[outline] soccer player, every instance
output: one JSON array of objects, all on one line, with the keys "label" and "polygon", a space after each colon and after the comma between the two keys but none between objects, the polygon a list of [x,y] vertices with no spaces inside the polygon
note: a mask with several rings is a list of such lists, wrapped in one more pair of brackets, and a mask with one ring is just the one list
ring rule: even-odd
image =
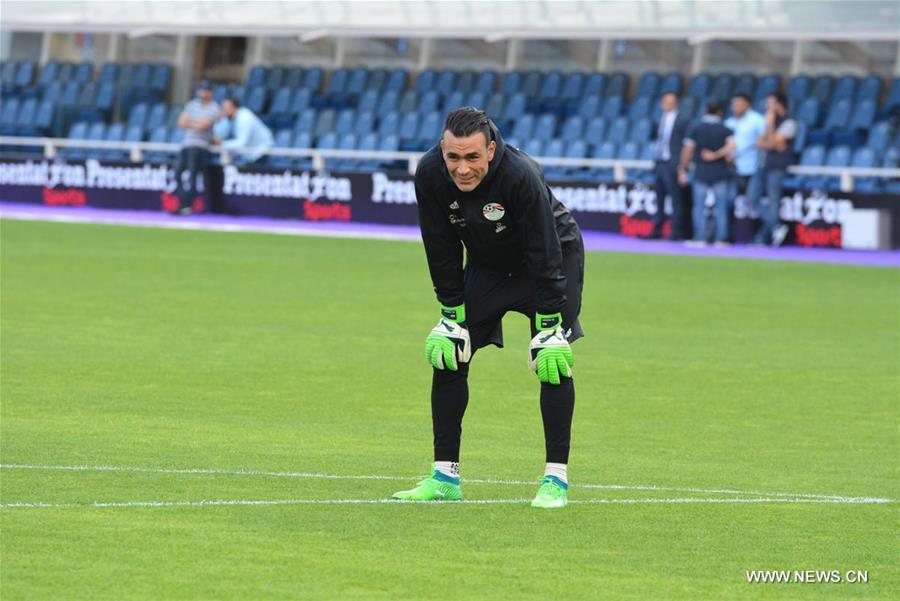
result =
[{"label": "soccer player", "polygon": [[410,490],[395,493],[394,498],[412,500],[461,500],[459,458],[462,420],[467,405],[469,360],[476,350],[491,344],[503,347],[501,320],[507,311],[525,314],[531,321],[530,366],[540,380],[540,404],[545,434],[546,470],[531,506],[545,508],[566,506],[568,490],[567,468],[575,393],[572,375],[573,359],[570,343],[584,334],[578,319],[583,286],[584,250],[581,232],[568,210],[553,195],[535,161],[520,150],[505,144],[497,129],[484,112],[467,106],[447,114],[440,142],[423,156],[414,177],[421,231],[432,281],[440,306],[440,321],[426,338],[425,357],[434,369],[431,396],[435,464],[432,475]]}]

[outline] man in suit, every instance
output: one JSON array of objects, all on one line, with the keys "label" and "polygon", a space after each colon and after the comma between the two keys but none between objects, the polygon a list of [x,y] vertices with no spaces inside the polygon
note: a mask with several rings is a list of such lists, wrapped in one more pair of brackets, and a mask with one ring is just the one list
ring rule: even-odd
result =
[{"label": "man in suit", "polygon": [[681,240],[685,238],[684,202],[682,195],[682,187],[686,182],[679,172],[679,163],[685,136],[690,124],[690,118],[678,113],[678,96],[671,91],[662,96],[661,101],[662,114],[658,125],[656,146],[654,151],[655,169],[655,185],[658,209],[655,218],[655,225],[651,238],[662,238],[663,225],[665,218],[665,199],[667,195],[671,198],[672,210],[670,240]]}]

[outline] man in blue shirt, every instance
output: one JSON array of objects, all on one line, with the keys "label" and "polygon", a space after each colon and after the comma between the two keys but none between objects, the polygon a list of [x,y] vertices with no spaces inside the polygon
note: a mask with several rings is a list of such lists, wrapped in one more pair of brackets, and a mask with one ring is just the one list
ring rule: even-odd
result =
[{"label": "man in blue shirt", "polygon": [[725,126],[734,131],[735,148],[733,154],[733,160],[736,172],[736,188],[731,191],[732,198],[738,194],[743,194],[746,201],[758,197],[761,183],[759,175],[760,153],[756,142],[764,132],[766,127],[765,118],[752,108],[752,102],[749,96],[742,94],[736,94],[731,101],[731,107],[733,115],[725,121]]},{"label": "man in blue shirt", "polygon": [[706,109],[706,113],[699,123],[692,127],[685,138],[681,159],[681,172],[685,173],[693,157],[697,159],[693,177],[693,243],[697,245],[705,245],[708,239],[706,229],[706,197],[711,191],[715,200],[715,245],[727,245],[729,241],[730,200],[728,193],[731,171],[727,160],[734,148],[733,131],[722,124],[722,104],[718,101],[710,101]]},{"label": "man in blue shirt", "polygon": [[223,117],[216,125],[216,133],[222,140],[221,145],[227,150],[232,152],[231,160],[234,164],[243,165],[254,163],[259,161],[273,144],[273,136],[271,131],[252,111],[245,107],[241,107],[239,101],[232,97],[224,99],[222,106]]}]

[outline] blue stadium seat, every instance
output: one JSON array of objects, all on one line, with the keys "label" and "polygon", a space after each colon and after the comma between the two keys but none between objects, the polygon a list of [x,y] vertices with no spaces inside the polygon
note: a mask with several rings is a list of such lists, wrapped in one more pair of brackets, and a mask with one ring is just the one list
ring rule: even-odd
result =
[{"label": "blue stadium seat", "polygon": [[510,135],[513,137],[522,140],[527,140],[533,137],[536,119],[534,114],[526,113],[514,121],[514,125]]},{"label": "blue stadium seat", "polygon": [[39,133],[35,127],[35,122],[38,106],[38,102],[37,98],[22,99],[15,121],[13,125],[14,129],[13,134],[24,136],[38,135]]},{"label": "blue stadium seat", "polygon": [[34,126],[39,135],[50,135],[53,128],[55,115],[55,105],[52,101],[44,100],[39,103],[35,119]]},{"label": "blue stadium seat", "polygon": [[447,96],[456,90],[456,86],[458,74],[454,71],[450,69],[445,69],[438,73],[434,89],[443,96]]},{"label": "blue stadium seat", "polygon": [[786,94],[788,98],[794,101],[799,102],[805,99],[809,94],[811,86],[811,81],[810,77],[803,75],[797,75],[790,79],[787,87]]},{"label": "blue stadium seat", "polygon": [[585,75],[580,72],[573,72],[566,75],[560,94],[560,98],[564,101],[570,101],[580,99],[585,82]]},{"label": "blue stadium seat", "polygon": [[172,128],[169,132],[169,138],[168,142],[171,144],[177,144],[179,145],[183,143],[185,133],[183,129],[179,128]]},{"label": "blue stadium seat", "polygon": [[400,95],[397,110],[402,113],[406,113],[416,111],[419,103],[419,93],[414,90],[406,90]]},{"label": "blue stadium seat", "polygon": [[264,87],[251,88],[249,95],[246,99],[245,106],[258,116],[264,114],[268,100],[268,89]]},{"label": "blue stadium seat", "polygon": [[600,115],[601,109],[602,97],[598,95],[591,95],[585,97],[578,106],[577,115],[588,120]]},{"label": "blue stadium seat", "polygon": [[379,69],[381,68],[369,71],[367,81],[365,85],[365,90],[373,90],[379,93],[384,89],[388,74],[386,69]]},{"label": "blue stadium seat", "polygon": [[632,139],[621,146],[618,150],[617,158],[624,160],[638,160],[642,149],[642,145]]},{"label": "blue stadium seat", "polygon": [[82,87],[78,82],[68,82],[64,87],[59,100],[62,106],[78,106]]},{"label": "blue stadium seat", "polygon": [[282,85],[282,87],[286,87],[292,89],[300,88],[302,85],[305,72],[301,67],[290,67],[286,70]]},{"label": "blue stadium seat", "polygon": [[322,149],[336,149],[338,146],[338,135],[333,131],[327,131],[317,138],[316,147]]},{"label": "blue stadium seat", "polygon": [[[285,68],[280,66],[273,66],[269,71],[266,77],[263,86],[269,90],[273,90],[277,89],[283,85],[286,72]],[[248,87],[252,88],[258,86],[252,86],[248,84]]]},{"label": "blue stadium seat", "polygon": [[59,63],[55,61],[51,61],[44,65],[39,74],[37,81],[37,85],[43,87],[59,80],[58,74],[59,70]]},{"label": "blue stadium seat", "polygon": [[[617,154],[617,144],[608,141],[594,146],[589,158],[610,160],[615,158]],[[592,168],[588,170],[586,176],[599,179],[613,179],[613,168],[602,167],[604,168]]]},{"label": "blue stadium seat", "polygon": [[172,105],[169,109],[166,122],[166,126],[170,128],[177,127],[177,123],[178,119],[183,111],[183,105]]},{"label": "blue stadium seat", "polygon": [[570,140],[583,139],[585,131],[585,120],[581,116],[573,115],[564,121],[560,134],[563,139]]},{"label": "blue stadium seat", "polygon": [[342,135],[353,132],[354,125],[356,118],[356,113],[355,109],[343,109],[338,114],[334,126],[334,132],[338,135]]},{"label": "blue stadium seat", "polygon": [[336,118],[336,113],[334,109],[326,109],[319,112],[316,122],[315,129],[313,133],[317,139],[329,132],[333,132]]},{"label": "blue stadium seat", "polygon": [[138,63],[133,69],[130,83],[130,87],[137,88],[150,88],[150,80],[152,72],[152,66],[148,63]]},{"label": "blue stadium seat", "polygon": [[[379,152],[395,152],[399,150],[400,144],[399,137],[395,135],[388,135],[381,138],[378,148]],[[382,167],[393,167],[395,168],[399,166],[396,161],[387,160],[383,160],[378,163]]]},{"label": "blue stadium seat", "polygon": [[398,94],[406,88],[408,73],[402,69],[393,69],[388,75],[385,87],[385,92],[394,92]]},{"label": "blue stadium seat", "polygon": [[714,77],[712,81],[707,96],[708,101],[714,99],[724,102],[728,100],[732,95],[734,84],[734,76],[729,73],[722,73]]},{"label": "blue stadium seat", "polygon": [[443,117],[439,111],[434,111],[424,115],[421,121],[419,133],[417,138],[419,150],[427,150],[437,143],[441,136],[441,131],[443,123]]},{"label": "blue stadium seat", "polygon": [[434,89],[436,84],[437,74],[434,69],[426,69],[420,73],[416,79],[414,90],[419,93],[423,94]]},{"label": "blue stadium seat", "polygon": [[364,68],[355,68],[350,74],[346,89],[347,93],[352,95],[359,96],[366,90],[369,76],[369,71]]},{"label": "blue stadium seat", "polygon": [[781,89],[781,76],[777,74],[767,74],[759,79],[755,92],[751,97],[755,104],[758,99],[764,98]]},{"label": "blue stadium seat", "polygon": [[677,72],[669,72],[662,78],[659,89],[659,94],[663,94],[673,92],[677,95],[680,95],[683,84],[683,78],[681,74]]},{"label": "blue stadium seat", "polygon": [[249,86],[253,86],[253,87],[265,85],[268,73],[268,67],[261,65],[255,65],[250,69],[245,83]]},{"label": "blue stadium seat", "polygon": [[690,120],[694,120],[703,110],[703,103],[697,98],[693,96],[686,96],[679,100],[678,112]]},{"label": "blue stadium seat", "polygon": [[637,89],[635,93],[635,97],[655,97],[659,92],[661,81],[661,76],[656,72],[649,71],[651,72],[645,72],[640,78],[637,85]]},{"label": "blue stadium seat", "polygon": [[587,128],[584,135],[584,139],[591,145],[596,146],[602,143],[606,138],[607,120],[600,116],[596,116],[588,121]]},{"label": "blue stadium seat", "polygon": [[607,90],[608,76],[603,73],[596,73],[596,72],[588,75],[584,83],[583,96],[589,96],[594,95],[602,97],[606,94]]},{"label": "blue stadium seat", "polygon": [[[879,165],[875,152],[872,148],[863,147],[857,149],[854,153],[850,165],[855,168],[869,168],[878,167]],[[875,192],[879,186],[879,181],[877,177],[865,176],[854,178],[854,189],[859,192]]]},{"label": "blue stadium seat", "polygon": [[[89,125],[85,122],[75,122],[70,129],[67,137],[71,140],[82,140],[88,138],[88,131]],[[76,159],[84,158],[87,154],[85,148],[71,147],[61,147],[58,152],[58,156],[63,158]]]},{"label": "blue stadium seat", "polygon": [[145,130],[154,130],[167,124],[169,108],[164,103],[156,103],[151,109],[143,128]]},{"label": "blue stadium seat", "polygon": [[848,125],[850,129],[856,130],[861,129],[865,130],[870,128],[874,122],[876,113],[876,100],[873,98],[861,98],[858,102],[855,109],[852,114]]},{"label": "blue stadium seat", "polygon": [[488,96],[487,102],[484,109],[488,116],[495,121],[503,118],[504,116],[507,103],[505,95],[501,93],[493,93]]},{"label": "blue stadium seat", "polygon": [[532,138],[527,141],[522,149],[525,153],[532,157],[542,157],[544,150],[544,140]]},{"label": "blue stadium seat", "polygon": [[[111,142],[120,142],[124,140],[125,132],[125,126],[121,123],[113,123],[108,126],[104,135],[103,140]],[[129,160],[130,155],[128,151],[119,149],[103,149],[98,151],[94,151],[100,158],[108,160],[121,161],[125,161]]]},{"label": "blue stadium seat", "polygon": [[851,105],[852,101],[850,95],[846,95],[835,99],[827,115],[824,127],[829,130],[838,130],[846,128],[850,119]]},{"label": "blue stadium seat", "polygon": [[652,136],[655,133],[653,121],[649,118],[643,118],[633,122],[632,128],[630,132],[630,139],[641,144],[646,143]]},{"label": "blue stadium seat", "polygon": [[115,63],[107,63],[102,66],[98,79],[98,83],[115,83],[118,81],[119,73],[119,65]]},{"label": "blue stadium seat", "polygon": [[226,98],[230,96],[230,87],[225,84],[213,84],[213,97],[214,101],[221,104]]},{"label": "blue stadium seat", "polygon": [[641,96],[634,100],[630,105],[627,112],[629,118],[635,121],[647,117],[651,114],[652,108],[654,101],[653,97],[649,96]]},{"label": "blue stadium seat", "polygon": [[834,78],[829,75],[819,75],[812,82],[809,94],[809,96],[818,99],[821,105],[827,104],[830,99],[834,85]]},{"label": "blue stadium seat", "polygon": [[629,82],[629,78],[627,74],[622,72],[615,72],[610,75],[606,87],[606,96],[617,96],[624,97],[628,95]]},{"label": "blue stadium seat", "polygon": [[881,93],[882,85],[882,81],[880,77],[876,75],[869,75],[860,82],[859,88],[857,94],[857,98],[859,101],[867,99],[871,99],[877,101]]},{"label": "blue stadium seat", "polygon": [[133,106],[128,117],[128,126],[136,126],[144,128],[148,117],[148,106],[144,102]]},{"label": "blue stadium seat", "polygon": [[468,96],[465,101],[465,105],[477,108],[483,110],[485,109],[487,102],[487,96],[484,92],[476,91],[472,91]]},{"label": "blue stadium seat", "polygon": [[888,110],[892,109],[893,107],[900,106],[900,78],[894,78],[892,82],[888,96],[885,102],[884,108]]},{"label": "blue stadium seat", "polygon": [[543,150],[543,154],[545,157],[560,158],[564,157],[566,143],[567,142],[559,138],[555,138],[545,143]]},{"label": "blue stadium seat", "polygon": [[530,71],[524,75],[521,86],[520,91],[524,93],[527,97],[532,98],[536,97],[541,87],[544,78],[543,74],[537,71]]},{"label": "blue stadium seat", "polygon": [[387,89],[381,96],[376,107],[375,112],[381,116],[396,110],[399,102],[399,95],[397,91],[392,89]]},{"label": "blue stadium seat", "polygon": [[16,61],[4,61],[2,64],[2,74],[0,74],[0,80],[4,84],[13,85],[18,64]]},{"label": "blue stadium seat", "polygon": [[[230,92],[230,96],[234,98],[242,105],[246,105],[248,94],[248,87],[244,85],[238,85],[231,88]],[[262,88],[253,88],[256,89],[264,89]]]},{"label": "blue stadium seat", "polygon": [[[825,163],[826,153],[825,147],[821,145],[811,145],[806,147],[801,155],[799,166],[821,166]],[[800,188],[804,186],[806,181],[819,176],[809,176],[788,174],[785,178],[784,185],[791,188]]]},{"label": "blue stadium seat", "polygon": [[558,71],[552,71],[546,75],[537,94],[538,100],[543,101],[554,100],[561,97],[563,82],[564,82],[562,73]]},{"label": "blue stadium seat", "polygon": [[835,82],[833,91],[830,95],[831,99],[837,100],[846,98],[851,100],[855,99],[857,93],[857,89],[859,85],[859,78],[851,75],[846,75],[841,77]]},{"label": "blue stadium seat", "polygon": [[367,89],[361,96],[357,105],[357,109],[360,111],[370,112],[376,110],[379,99],[379,91],[376,89]]},{"label": "blue stadium seat", "polygon": [[414,148],[420,129],[420,114],[417,112],[412,112],[408,113],[404,113],[402,119],[399,124],[399,128],[396,128],[394,132],[399,134],[401,145],[410,149]]},{"label": "blue stadium seat", "polygon": [[60,63],[58,73],[57,75],[60,81],[75,81],[73,76],[74,72],[74,65],[65,61],[64,63]]},{"label": "blue stadium seat", "polygon": [[891,124],[887,121],[882,121],[875,124],[870,128],[866,145],[874,151],[878,157],[882,157],[891,145]]},{"label": "blue stadium seat", "polygon": [[[275,132],[273,144],[273,148],[290,148],[293,146],[294,132],[289,129],[280,129]],[[269,155],[264,159],[267,166],[280,169],[288,169],[294,166],[294,160],[290,157],[273,155]]]},{"label": "blue stadium seat", "polygon": [[608,119],[612,119],[621,115],[622,114],[624,102],[622,96],[609,96],[604,103],[601,115]]},{"label": "blue stadium seat", "polygon": [[63,88],[63,83],[56,81],[54,81],[43,88],[41,96],[42,100],[46,101],[55,102],[59,100],[62,94]]},{"label": "blue stadium seat", "polygon": [[478,74],[473,91],[481,92],[489,96],[496,89],[497,73],[493,71],[487,70],[488,71],[483,71]]},{"label": "blue stadium seat", "polygon": [[286,115],[290,113],[291,105],[295,91],[289,87],[280,87],[274,94],[269,110],[269,115],[273,116],[282,115]]},{"label": "blue stadium seat", "polygon": [[[361,151],[375,152],[378,148],[379,137],[377,133],[371,132],[360,137],[358,141],[357,149]],[[356,170],[371,172],[379,169],[379,165],[377,161],[363,159],[358,161],[355,166]]]},{"label": "blue stadium seat", "polygon": [[630,122],[627,116],[620,116],[613,120],[607,132],[607,141],[613,142],[617,145],[621,145],[629,138]]},{"label": "blue stadium seat", "polygon": [[[337,148],[340,150],[357,150],[357,135],[351,132],[340,136]],[[350,158],[337,158],[331,160],[332,168],[336,170],[354,170],[360,159]]]},{"label": "blue stadium seat", "polygon": [[391,112],[384,115],[379,122],[377,131],[379,136],[382,137],[392,134],[402,134],[402,130],[400,128],[400,117],[398,112]]},{"label": "blue stadium seat", "polygon": [[417,108],[418,112],[423,113],[427,113],[439,110],[441,97],[437,91],[431,90],[420,96]]},{"label": "blue stadium seat", "polygon": [[520,118],[525,112],[527,102],[527,98],[525,94],[520,92],[515,94],[509,98],[502,116],[503,118],[513,120]]},{"label": "blue stadium seat", "polygon": [[500,91],[507,96],[511,96],[519,93],[524,75],[519,71],[510,71],[504,76],[500,86]]},{"label": "blue stadium seat", "polygon": [[731,92],[731,96],[738,94],[744,94],[752,99],[756,90],[757,84],[756,76],[751,73],[742,73],[735,80]]},{"label": "blue stadium seat", "polygon": [[314,109],[307,109],[300,113],[294,128],[295,136],[300,133],[306,133],[312,136],[315,132],[318,115],[317,111]]},{"label": "blue stadium seat", "polygon": [[534,137],[544,140],[548,140],[554,138],[556,134],[557,124],[557,119],[555,115],[549,113],[542,115],[537,119],[533,133]]},{"label": "blue stadium seat", "polygon": [[321,88],[324,75],[324,70],[320,68],[316,67],[308,70],[305,74],[303,81],[302,87],[310,90],[317,93]]},{"label": "blue stadium seat", "polygon": [[165,64],[156,64],[153,68],[149,83],[151,89],[164,93],[168,90],[172,75],[172,66]]},{"label": "blue stadium seat", "polygon": [[36,68],[36,62],[28,60],[30,61],[22,61],[18,66],[15,73],[15,78],[12,85],[22,88],[29,86],[34,79]]},{"label": "blue stadium seat", "polygon": [[447,113],[465,105],[465,94],[461,91],[455,91],[446,96],[441,109],[443,113]]},{"label": "blue stadium seat", "polygon": [[292,97],[290,106],[289,113],[293,115],[298,115],[303,112],[309,110],[314,96],[314,91],[304,87],[297,90]]},{"label": "blue stadium seat", "polygon": [[[144,152],[144,160],[153,164],[165,163],[169,161],[169,154],[163,151],[152,150]],[[148,141],[152,143],[168,143],[169,132],[168,128],[164,127],[158,127],[150,132]]]},{"label": "blue stadium seat", "polygon": [[375,116],[373,112],[365,111],[367,112],[357,111],[356,118],[353,125],[353,132],[359,136],[373,132],[375,128]]},{"label": "blue stadium seat", "polygon": [[706,97],[710,88],[712,79],[710,75],[705,73],[701,73],[693,77],[690,82],[686,93],[687,95],[702,98]]},{"label": "blue stadium seat", "polygon": [[796,115],[796,120],[807,125],[808,127],[813,128],[817,125],[820,119],[820,102],[815,96],[811,96],[803,101]]},{"label": "blue stadium seat", "polygon": [[[850,165],[852,154],[852,149],[846,146],[835,146],[829,150],[826,156],[825,165],[829,167],[846,167]],[[836,190],[840,189],[840,176],[819,176],[822,178],[816,180],[812,183],[812,187],[821,189]]]}]

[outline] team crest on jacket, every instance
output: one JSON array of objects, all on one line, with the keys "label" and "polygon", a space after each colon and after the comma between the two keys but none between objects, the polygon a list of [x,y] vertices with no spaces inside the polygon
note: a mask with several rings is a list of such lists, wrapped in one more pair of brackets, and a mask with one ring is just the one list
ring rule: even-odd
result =
[{"label": "team crest on jacket", "polygon": [[505,215],[505,210],[504,206],[498,203],[489,203],[483,206],[483,214],[486,219],[490,221],[498,221]]}]

